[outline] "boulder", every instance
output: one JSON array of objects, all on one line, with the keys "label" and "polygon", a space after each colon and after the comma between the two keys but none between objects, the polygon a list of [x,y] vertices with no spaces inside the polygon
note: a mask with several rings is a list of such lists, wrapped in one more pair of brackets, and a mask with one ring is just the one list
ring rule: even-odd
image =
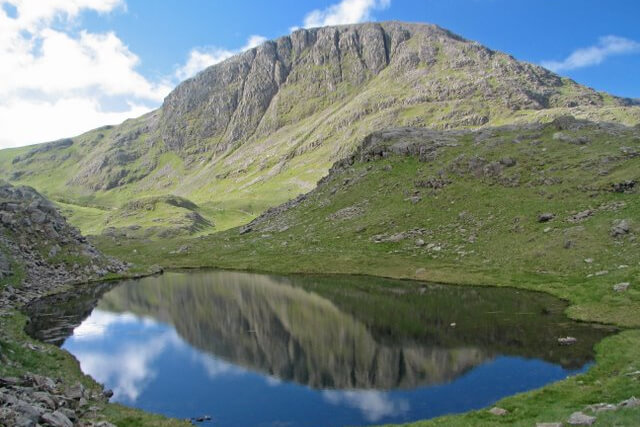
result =
[{"label": "boulder", "polygon": [[615,220],[611,229],[611,236],[616,237],[622,236],[628,234],[630,230],[630,225],[628,220],[624,219],[622,220]]},{"label": "boulder", "polygon": [[574,412],[567,421],[568,424],[573,425],[593,425],[596,421],[596,417],[587,415],[582,412]]},{"label": "boulder", "polygon": [[619,403],[618,406],[620,408],[635,408],[640,407],[640,399],[639,399],[635,397],[632,397]]},{"label": "boulder", "polygon": [[616,292],[626,292],[630,285],[630,282],[622,282],[617,284],[616,283],[613,287],[613,290]]},{"label": "boulder", "polygon": [[47,424],[51,425],[53,427],[73,427],[73,423],[65,414],[60,411],[56,411],[52,413],[46,413],[41,416],[40,421]]},{"label": "boulder", "polygon": [[497,416],[503,416],[508,414],[508,411],[502,408],[498,407],[494,407],[490,409],[489,412],[490,413]]}]

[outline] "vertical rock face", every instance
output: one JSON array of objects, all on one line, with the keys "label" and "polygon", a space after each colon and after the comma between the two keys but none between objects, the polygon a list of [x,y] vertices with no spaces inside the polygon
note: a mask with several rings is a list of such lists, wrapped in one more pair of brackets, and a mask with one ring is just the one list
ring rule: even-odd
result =
[{"label": "vertical rock face", "polygon": [[[405,105],[427,100],[463,99],[478,96],[504,103],[506,108],[515,110],[527,108],[539,109],[557,105],[552,96],[560,96],[557,88],[563,84],[561,78],[542,68],[520,62],[500,53],[499,63],[493,64],[497,53],[475,43],[467,41],[434,25],[409,24],[389,22],[298,30],[292,34],[264,44],[207,69],[178,86],[165,100],[159,125],[162,138],[170,149],[193,151],[195,142],[215,145],[215,151],[223,151],[236,142],[247,140],[256,134],[263,136],[283,126],[304,118],[331,104],[345,99],[388,68],[399,88],[409,89],[396,102]],[[577,99],[568,102],[575,104],[596,104],[602,102],[601,97],[593,91],[581,89]],[[485,80],[493,67],[492,77],[502,77],[495,88]],[[449,71],[443,83],[441,71],[433,69],[438,62]]]},{"label": "vertical rock face", "polygon": [[[407,37],[406,32],[387,34],[380,24],[367,24],[360,26],[334,27],[297,31],[290,35],[263,44],[204,71],[180,85],[166,98],[163,109],[162,137],[170,148],[179,150],[194,139],[213,139],[219,141],[222,149],[237,141],[250,136],[257,130],[265,114],[273,102],[273,113],[284,112],[293,104],[334,92],[339,84],[346,83],[357,86],[379,73],[388,65],[389,57],[387,41],[397,46],[399,37]],[[297,93],[295,99],[285,99],[276,96],[284,84],[291,86],[304,85],[304,90]],[[263,133],[273,129],[273,124],[264,124]]]}]

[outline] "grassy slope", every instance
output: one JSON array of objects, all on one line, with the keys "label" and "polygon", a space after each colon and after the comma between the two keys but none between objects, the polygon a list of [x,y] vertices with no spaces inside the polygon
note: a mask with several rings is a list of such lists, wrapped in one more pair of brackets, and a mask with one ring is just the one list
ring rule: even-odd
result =
[{"label": "grassy slope", "polygon": [[[159,263],[166,267],[187,267],[204,266],[284,272],[357,273],[453,283],[516,287],[547,292],[571,302],[568,314],[575,319],[603,322],[633,328],[640,328],[640,248],[635,238],[640,222],[640,200],[637,193],[625,194],[610,192],[611,183],[640,179],[640,157],[623,154],[623,146],[640,151],[640,140],[637,130],[602,132],[596,126],[562,133],[576,139],[584,136],[589,142],[580,146],[553,137],[557,130],[550,126],[540,130],[525,131],[501,130],[488,138],[462,136],[455,147],[441,148],[436,161],[423,163],[412,157],[394,156],[370,163],[359,163],[329,178],[300,205],[255,227],[254,231],[240,236],[237,229],[197,239],[150,242],[98,240],[102,249],[141,264]],[[637,370],[640,353],[640,332],[631,329],[598,344],[598,363],[588,374],[499,402],[512,413],[499,421],[531,425],[532,421],[561,420],[590,403],[619,401],[640,393],[639,378],[626,374]],[[488,176],[465,169],[473,156],[480,156],[489,161],[510,157],[516,160],[516,166],[505,168],[499,176]],[[423,229],[424,247],[416,246],[417,236],[395,242],[373,243],[373,235],[390,235],[417,228]],[[458,424],[496,422],[481,411],[427,423]],[[415,182],[439,175],[440,170],[451,183],[439,190],[416,187]],[[615,239],[609,234],[614,219],[630,219],[633,232]],[[626,426],[629,419],[640,416],[637,410],[598,416]],[[595,213],[581,222],[571,222],[568,217],[590,208]],[[184,244],[190,247],[189,255],[166,256],[168,252]],[[536,221],[541,212],[555,212],[556,218],[547,224]],[[612,291],[613,284],[629,281],[632,287],[622,294]],[[416,203],[406,200],[418,190],[421,200]],[[518,174],[518,186],[502,185]],[[338,212],[357,212],[353,215],[331,216]],[[429,249],[429,242],[442,249]]]}]

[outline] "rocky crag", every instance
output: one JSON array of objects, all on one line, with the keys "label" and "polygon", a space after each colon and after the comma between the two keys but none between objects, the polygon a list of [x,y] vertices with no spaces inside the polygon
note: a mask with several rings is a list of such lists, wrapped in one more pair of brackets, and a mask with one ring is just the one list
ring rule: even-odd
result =
[{"label": "rocky crag", "polygon": [[110,273],[121,273],[127,267],[119,261],[108,258],[99,253],[76,228],[69,225],[53,204],[30,187],[15,187],[9,184],[0,184],[0,281],[7,282],[0,295],[0,307],[18,307],[32,300],[70,284],[83,283],[101,278]]},{"label": "rocky crag", "polygon": [[[16,310],[44,295],[104,277],[111,273],[123,273],[127,268],[125,264],[100,254],[77,230],[66,222],[54,205],[30,187],[16,187],[0,182],[0,316],[4,319],[10,319]],[[20,377],[0,376],[0,424],[9,426],[30,426],[41,425],[65,427],[75,425],[98,425],[106,427],[108,423],[93,421],[99,409],[88,402],[106,402],[106,397],[94,389],[85,388],[81,383],[68,384],[62,381],[28,372]],[[6,370],[19,369],[24,360],[15,360],[17,355],[14,346],[36,353],[49,352],[44,347],[28,343],[16,343],[3,320],[0,335],[0,359]]]}]

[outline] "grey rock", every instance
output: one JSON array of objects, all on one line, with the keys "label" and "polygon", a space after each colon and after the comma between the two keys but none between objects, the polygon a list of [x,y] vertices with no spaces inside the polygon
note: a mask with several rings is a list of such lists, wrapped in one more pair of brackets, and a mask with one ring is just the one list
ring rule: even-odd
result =
[{"label": "grey rock", "polygon": [[613,237],[617,237],[625,235],[629,233],[630,231],[630,227],[629,220],[624,219],[622,220],[615,220],[611,229],[611,234]]},{"label": "grey rock", "polygon": [[419,238],[420,239],[417,239],[415,243],[417,245],[415,246],[421,247],[425,245],[425,241],[424,240]]},{"label": "grey rock", "polygon": [[494,415],[499,416],[504,416],[508,414],[508,411],[502,408],[498,407],[492,407],[488,412]]},{"label": "grey rock", "polygon": [[52,410],[55,410],[57,406],[54,400],[50,394],[45,392],[36,392],[32,395],[34,399],[34,400],[43,404],[47,407]]},{"label": "grey rock", "polygon": [[0,377],[0,385],[6,386],[10,386],[19,385],[23,383],[24,382],[20,379],[16,377]]},{"label": "grey rock", "polygon": [[543,213],[538,216],[538,222],[544,223],[545,222],[551,221],[555,216],[553,213]]},{"label": "grey rock", "polygon": [[586,219],[594,214],[594,211],[590,209],[587,209],[569,217],[568,220],[570,222],[580,222]]},{"label": "grey rock", "polygon": [[21,414],[25,417],[30,419],[34,421],[38,421],[40,417],[45,411],[44,409],[40,407],[21,400],[17,400],[19,401],[12,407],[17,413]]},{"label": "grey rock", "polygon": [[625,193],[632,192],[636,185],[636,181],[630,180],[626,181],[624,181],[617,183],[611,184],[611,188],[613,192],[621,193]]},{"label": "grey rock", "polygon": [[635,397],[632,397],[619,403],[618,406],[620,408],[635,408],[640,407],[640,399],[639,399]]},{"label": "grey rock", "polygon": [[56,244],[51,247],[51,248],[48,255],[50,256],[48,257],[54,257],[58,254],[61,249],[57,244]]},{"label": "grey rock", "polygon": [[500,160],[500,164],[501,164],[506,167],[512,167],[516,165],[516,160],[510,157],[505,157]]},{"label": "grey rock", "polygon": [[536,427],[562,427],[564,423],[560,422],[543,422],[541,423],[536,423]]},{"label": "grey rock", "polygon": [[3,391],[4,392],[0,392],[0,403],[1,403],[8,406],[12,406],[16,404],[17,404],[18,400],[14,395]]},{"label": "grey rock", "polygon": [[40,421],[48,424],[54,427],[73,427],[73,423],[65,414],[60,411],[56,411],[52,413],[46,413],[41,416]]},{"label": "grey rock", "polygon": [[63,407],[57,410],[59,411],[59,412],[66,416],[69,420],[73,422],[77,421],[78,417],[75,411],[69,408]]},{"label": "grey rock", "polygon": [[566,422],[570,425],[593,425],[596,421],[596,417],[587,415],[582,412],[574,412]]},{"label": "grey rock", "polygon": [[575,344],[577,341],[578,340],[574,337],[569,336],[565,337],[562,337],[557,339],[558,343],[563,346],[567,346]]},{"label": "grey rock", "polygon": [[65,390],[65,394],[68,398],[77,400],[83,397],[84,389],[85,391],[84,387],[81,383],[77,382],[76,383],[69,387]]},{"label": "grey rock", "polygon": [[[39,425],[33,419],[20,415],[19,415],[14,418],[13,422],[14,427],[33,427]],[[0,420],[2,419],[0,416]]]},{"label": "grey rock", "polygon": [[614,411],[618,409],[617,405],[606,403],[599,403],[597,404],[593,404],[586,407],[585,410],[588,410],[597,413],[610,411]]},{"label": "grey rock", "polygon": [[613,287],[613,290],[616,292],[623,292],[627,291],[630,285],[630,282],[622,282],[617,284],[616,283]]}]

